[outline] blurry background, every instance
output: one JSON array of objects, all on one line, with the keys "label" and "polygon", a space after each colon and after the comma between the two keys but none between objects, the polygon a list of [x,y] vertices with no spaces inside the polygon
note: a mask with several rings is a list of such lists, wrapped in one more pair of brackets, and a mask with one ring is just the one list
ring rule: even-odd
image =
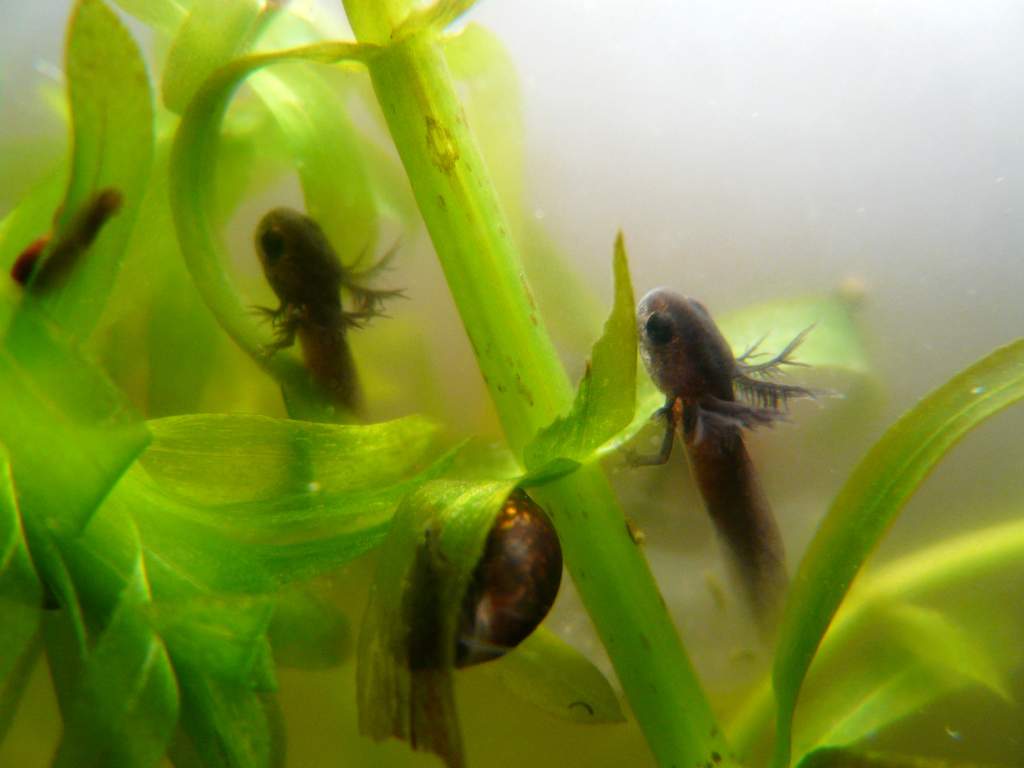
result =
[{"label": "blurry background", "polygon": [[[529,207],[605,303],[610,295],[609,257],[615,230],[625,230],[637,293],[664,284],[701,299],[715,315],[774,298],[829,291],[849,277],[864,285],[861,319],[886,398],[883,410],[820,439],[832,406],[799,408],[793,424],[754,438],[755,457],[781,518],[794,565],[816,522],[856,460],[894,417],[966,364],[1024,332],[1022,247],[1024,243],[1024,6],[1011,0],[961,3],[796,0],[772,3],[658,0],[552,2],[484,0],[466,18],[487,25],[505,42],[519,68],[525,117]],[[711,537],[678,455],[669,468],[637,478],[615,473],[626,510],[647,532],[647,551],[699,666],[727,689],[752,679],[720,637],[734,630],[735,617],[716,619],[703,573],[717,569]],[[972,434],[916,496],[887,540],[880,557],[1019,512],[1024,490],[1023,409],[1017,408]],[[30,4],[5,0],[0,28],[0,131],[5,139],[39,137],[40,153],[0,157],[0,175],[36,162],[46,172],[64,130],[39,98],[38,84],[58,78],[68,1],[46,0]],[[482,387],[423,236],[411,238],[417,296],[434,296],[434,355],[445,393],[487,409]],[[556,617],[562,630],[585,644],[586,617],[571,608],[571,594]],[[6,213],[23,189],[0,188],[0,214]],[[343,23],[340,2],[324,0],[319,11]],[[579,355],[565,361],[575,377],[583,365]]]}]

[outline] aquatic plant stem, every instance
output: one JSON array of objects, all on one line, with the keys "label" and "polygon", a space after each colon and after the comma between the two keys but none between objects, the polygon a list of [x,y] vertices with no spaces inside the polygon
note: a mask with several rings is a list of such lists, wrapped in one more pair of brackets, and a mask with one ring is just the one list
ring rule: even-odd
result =
[{"label": "aquatic plant stem", "polygon": [[[387,47],[369,63],[374,88],[509,442],[519,457],[532,435],[570,407],[573,393],[533,302],[500,204],[458,101],[437,30],[427,25],[413,32],[404,24],[413,7],[407,0],[346,0],[345,6],[358,39]],[[600,469],[590,466],[539,489],[537,495],[553,516],[573,579],[607,649],[639,723],[656,758],[663,765],[704,765],[716,751],[729,760],[709,706],[643,557],[627,533],[624,518]]]}]

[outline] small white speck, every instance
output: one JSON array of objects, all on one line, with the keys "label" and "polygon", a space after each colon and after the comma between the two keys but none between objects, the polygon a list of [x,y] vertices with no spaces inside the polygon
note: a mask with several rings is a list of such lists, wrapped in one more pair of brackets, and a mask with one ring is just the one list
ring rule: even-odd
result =
[{"label": "small white speck", "polygon": [[546,216],[546,212],[540,208],[536,208],[533,213],[535,220],[544,220]]},{"label": "small white speck", "polygon": [[318,493],[322,487],[319,481],[312,481],[307,484],[307,491],[311,493]]},{"label": "small white speck", "polygon": [[994,179],[994,184],[999,184],[1004,182],[1006,177],[1004,176],[999,176]]},{"label": "small white speck", "polygon": [[975,387],[971,390],[971,394],[978,395],[983,394],[987,389],[983,386],[980,385]]},{"label": "small white speck", "polygon": [[47,60],[38,57],[34,62],[34,69],[41,75],[59,83],[63,82],[64,78],[64,73],[58,66]]},{"label": "small white speck", "polygon": [[948,726],[946,726],[944,730],[951,739],[955,741],[960,741],[962,738],[962,733]]}]

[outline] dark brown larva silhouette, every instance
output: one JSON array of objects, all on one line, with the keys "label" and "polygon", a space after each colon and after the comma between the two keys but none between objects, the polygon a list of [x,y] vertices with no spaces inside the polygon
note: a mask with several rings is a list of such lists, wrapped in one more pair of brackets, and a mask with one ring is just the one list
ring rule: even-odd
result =
[{"label": "dark brown larva silhouette", "polygon": [[[280,302],[276,309],[257,307],[273,324],[276,340],[265,348],[268,355],[293,345],[298,337],[306,365],[314,379],[331,401],[351,412],[358,413],[362,407],[362,393],[354,362],[346,336],[348,329],[361,327],[373,317],[381,315],[381,305],[387,299],[402,295],[399,290],[375,290],[367,287],[364,281],[383,270],[391,254],[362,272],[345,268],[317,221],[290,208],[279,207],[270,211],[261,220],[255,233],[255,245],[267,280]],[[352,296],[355,306],[350,312],[342,307],[342,288]]]},{"label": "dark brown larva silhouette", "polygon": [[[633,457],[633,464],[662,464],[668,460],[676,432],[681,434],[691,470],[716,529],[728,549],[763,636],[772,636],[788,583],[782,539],[743,440],[742,430],[770,424],[782,417],[786,403],[791,398],[814,396],[810,389],[776,382],[771,378],[784,365],[800,365],[789,358],[810,329],[800,334],[776,357],[756,365],[749,362],[754,352],[753,348],[737,360],[703,304],[663,288],[653,290],[642,299],[637,310],[637,327],[642,357],[654,383],[666,395],[666,404],[659,412],[667,423],[660,453],[652,457]],[[748,402],[737,400],[737,393]]]}]

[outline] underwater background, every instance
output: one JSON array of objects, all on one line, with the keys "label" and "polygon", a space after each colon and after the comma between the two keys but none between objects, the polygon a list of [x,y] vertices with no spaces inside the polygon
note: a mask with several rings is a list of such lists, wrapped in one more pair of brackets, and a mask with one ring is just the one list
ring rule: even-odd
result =
[{"label": "underwater background", "polygon": [[[825,511],[860,458],[900,414],[974,360],[1021,335],[1024,231],[1024,52],[1019,43],[1024,13],[1018,3],[876,3],[610,2],[545,3],[484,0],[456,24],[476,23],[494,32],[514,66],[515,79],[495,86],[508,110],[493,113],[487,159],[521,155],[522,181],[507,182],[532,229],[525,249],[557,251],[575,277],[563,285],[571,300],[537,286],[538,300],[571,379],[576,383],[614,295],[607,262],[617,230],[625,233],[636,295],[663,284],[702,301],[716,318],[733,316],[749,307],[808,296],[840,296],[850,309],[866,364],[857,372],[808,372],[808,382],[843,395],[793,405],[790,422],[750,436],[751,451],[783,532],[793,571]],[[382,223],[375,247],[400,246],[385,282],[408,295],[351,342],[364,377],[370,421],[425,412],[453,434],[500,442],[501,429],[431,245],[407,190],[400,190]],[[664,468],[633,471],[612,455],[605,463],[625,513],[644,534],[643,549],[715,711],[734,715],[771,667],[736,597],[682,456]],[[931,597],[926,604],[975,629],[998,662],[998,685],[958,684],[867,738],[871,748],[1004,766],[1024,765],[1021,575],[1019,566]],[[62,161],[69,146],[62,111],[62,46],[71,2],[9,5],[0,42],[0,217]],[[906,554],[969,530],[1020,519],[1024,509],[1024,410],[1018,407],[979,427],[944,460],[910,501],[865,569],[867,575]],[[469,765],[654,765],[636,722],[588,725],[557,721],[506,692],[494,675],[481,667],[457,673],[457,696]],[[278,669],[289,765],[435,765],[438,760],[394,741],[378,745],[357,734],[354,655],[330,670]],[[191,403],[154,395],[146,376],[102,345],[98,354],[147,417],[196,412],[239,412],[286,416],[277,387],[223,338],[225,369],[251,383],[219,387],[215,377]],[[230,216],[226,237],[237,282],[252,304],[271,302],[250,240],[257,221],[272,205],[302,206],[296,177],[278,156],[264,179],[254,181]],[[62,728],[45,664],[39,664],[0,752],[0,765],[48,765]],[[353,647],[375,563],[372,553],[324,576],[324,592],[351,622],[346,642]],[[547,626],[584,651],[615,684],[611,666],[568,577]],[[288,9],[349,40],[340,4],[293,2]],[[375,137],[389,166],[402,171],[368,99],[354,107],[353,121]],[[166,44],[135,20],[129,24],[151,63],[166,55]],[[774,327],[731,341],[743,348]],[[147,280],[129,261],[122,279]],[[812,681],[820,694],[831,686],[827,679]],[[652,430],[641,433],[641,445],[657,440]],[[928,631],[908,621],[901,632]],[[868,632],[862,644],[882,643]]]}]

